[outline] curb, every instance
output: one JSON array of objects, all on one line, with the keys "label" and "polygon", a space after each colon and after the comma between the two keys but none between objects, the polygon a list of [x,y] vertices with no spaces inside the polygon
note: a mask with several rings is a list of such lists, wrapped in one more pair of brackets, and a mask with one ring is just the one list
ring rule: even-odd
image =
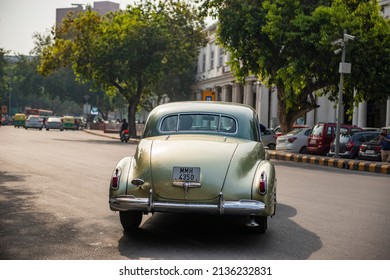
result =
[{"label": "curb", "polygon": [[[352,170],[369,172],[385,174],[390,174],[390,163],[372,162],[356,160],[346,159],[337,159],[329,157],[309,155],[305,154],[288,153],[272,150],[268,150],[269,157],[270,159],[279,160],[292,161],[301,163],[312,164],[323,166]],[[92,130],[84,129],[85,132],[88,133],[113,139],[120,140],[116,134],[109,133],[105,133],[102,131],[96,130]],[[140,139],[131,138],[128,142],[134,143],[138,143]]]},{"label": "curb", "polygon": [[272,151],[268,150],[269,155],[271,159],[279,160],[292,161],[302,163],[313,164],[323,166],[334,167],[342,169],[346,169],[353,170],[371,172],[385,174],[390,174],[390,163],[379,163],[347,159],[337,159],[329,157],[317,156],[299,154],[287,153]]}]

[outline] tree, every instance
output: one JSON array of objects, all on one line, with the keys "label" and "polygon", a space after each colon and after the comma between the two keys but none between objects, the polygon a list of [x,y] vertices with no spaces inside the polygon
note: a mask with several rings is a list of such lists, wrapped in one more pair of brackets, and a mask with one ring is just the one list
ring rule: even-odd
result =
[{"label": "tree", "polygon": [[131,136],[136,136],[135,114],[142,97],[150,93],[164,77],[164,73],[184,73],[193,68],[199,46],[203,41],[202,22],[195,9],[184,1],[161,1],[157,4],[147,0],[133,6],[129,5],[125,11],[113,13],[106,16],[100,16],[89,8],[84,12],[65,20],[61,29],[57,29],[54,43],[43,50],[40,68],[40,73],[47,74],[60,66],[72,66],[77,78],[84,81],[91,81],[95,87],[101,87],[109,93],[114,92],[113,88],[128,101],[129,132]]},{"label": "tree", "polygon": [[[231,66],[239,80],[244,80],[246,76],[255,75],[270,87],[276,87],[278,99],[278,116],[283,131],[290,130],[295,120],[318,106],[315,100],[315,94],[324,94],[334,101],[337,97],[339,80],[338,65],[341,58],[333,53],[336,47],[330,43],[342,36],[344,28],[357,39],[348,45],[347,61],[352,63],[352,74],[345,76],[344,91],[347,97],[355,102],[389,96],[390,58],[390,32],[389,21],[381,17],[377,0],[321,0],[317,1],[295,0],[244,0],[240,1],[228,0],[203,0],[202,9],[219,18],[218,39],[220,44],[231,53]],[[353,96],[354,89],[358,93]]]}]

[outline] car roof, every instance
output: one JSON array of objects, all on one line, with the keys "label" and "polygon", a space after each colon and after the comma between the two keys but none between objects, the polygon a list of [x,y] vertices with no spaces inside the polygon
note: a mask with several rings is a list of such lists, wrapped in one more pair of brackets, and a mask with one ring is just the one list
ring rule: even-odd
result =
[{"label": "car roof", "polygon": [[238,121],[239,125],[237,136],[239,138],[250,139],[249,135],[253,129],[258,130],[258,128],[253,128],[250,124],[258,124],[257,114],[252,107],[246,105],[228,102],[206,101],[185,101],[183,102],[173,102],[160,105],[154,108],[150,113],[146,122],[143,137],[157,136],[162,134],[158,130],[158,126],[163,118],[169,115],[180,114],[198,113],[211,114],[219,114],[233,117]]}]

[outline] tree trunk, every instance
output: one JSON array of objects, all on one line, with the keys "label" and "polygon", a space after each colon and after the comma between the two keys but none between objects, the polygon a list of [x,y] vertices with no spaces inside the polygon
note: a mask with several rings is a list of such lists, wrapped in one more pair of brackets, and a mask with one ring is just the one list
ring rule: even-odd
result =
[{"label": "tree trunk", "polygon": [[297,104],[288,110],[286,105],[284,88],[279,86],[277,87],[278,107],[278,116],[282,133],[285,134],[292,130],[295,122],[298,118],[304,116],[308,112],[318,107],[319,107],[315,102],[314,94],[310,91],[301,93],[301,96],[297,97]]},{"label": "tree trunk", "polygon": [[134,137],[133,138],[137,137],[136,128],[136,110],[138,103],[130,101],[129,100],[128,109],[128,119],[129,133],[130,137]]}]

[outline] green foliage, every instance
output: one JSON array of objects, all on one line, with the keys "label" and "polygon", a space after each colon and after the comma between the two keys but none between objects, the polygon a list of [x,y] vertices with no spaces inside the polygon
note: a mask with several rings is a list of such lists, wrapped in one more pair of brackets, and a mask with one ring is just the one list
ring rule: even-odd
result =
[{"label": "green foliage", "polygon": [[356,100],[382,98],[389,96],[390,54],[389,48],[390,44],[389,21],[381,17],[377,1],[371,0],[325,0],[317,1],[295,0],[244,0],[240,1],[228,0],[203,0],[202,9],[212,15],[218,13],[219,25],[218,31],[219,43],[231,53],[231,66],[239,80],[244,80],[246,76],[253,74],[270,87],[276,86],[278,94],[279,118],[283,129],[289,129],[296,118],[317,107],[314,93],[327,94],[332,101],[337,97],[339,79],[338,66],[341,58],[332,52],[337,48],[330,43],[341,37],[344,29],[350,34],[356,36],[355,40],[348,43],[346,61],[352,63],[352,74],[345,77],[344,91],[351,101],[353,89],[357,90]]},{"label": "green foliage", "polygon": [[[188,73],[193,70],[193,65],[196,59],[198,46],[204,42],[202,32],[202,21],[193,8],[184,1],[144,1],[133,6],[129,5],[126,10],[102,16],[88,9],[76,16],[69,16],[56,31],[56,37],[54,43],[43,50],[39,72],[47,74],[61,66],[72,66],[77,78],[82,81],[91,81],[94,87],[104,89],[113,97],[114,89],[128,101],[128,114],[130,134],[135,135],[135,115],[138,104],[153,92],[158,95],[171,94],[171,91],[162,92],[159,86],[165,78],[170,78],[172,74],[188,79]],[[188,92],[190,83],[186,79],[187,90]]]}]

